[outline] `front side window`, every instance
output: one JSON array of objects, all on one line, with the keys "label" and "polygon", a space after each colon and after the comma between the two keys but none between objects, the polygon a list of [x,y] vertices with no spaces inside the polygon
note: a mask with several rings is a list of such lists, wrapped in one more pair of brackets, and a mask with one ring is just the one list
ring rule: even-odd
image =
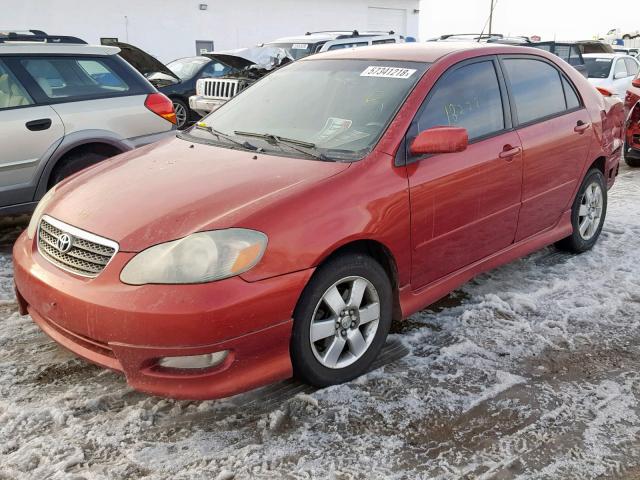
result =
[{"label": "front side window", "polygon": [[29,95],[13,74],[6,67],[0,60],[0,110],[10,108],[31,105],[34,103]]},{"label": "front side window", "polygon": [[563,112],[567,109],[560,73],[556,68],[541,60],[517,58],[504,59],[504,65],[515,104],[519,123],[524,124]]},{"label": "front side window", "polygon": [[470,141],[505,129],[503,105],[497,76],[493,61],[483,61],[458,68],[439,81],[434,88],[434,92],[429,99],[418,119],[417,126],[419,131],[423,131],[433,127],[442,126],[459,126],[467,129]]},{"label": "front side window", "polygon": [[[264,77],[205,118],[203,123],[237,142],[247,142],[266,151],[292,156],[300,156],[289,143],[272,141],[274,136],[295,140],[298,146],[331,159],[349,161],[358,160],[371,151],[417,82],[428,68],[427,63],[341,59],[315,59],[292,63]],[[211,141],[216,141],[215,135],[203,130],[199,124],[188,132],[188,136]]]},{"label": "front side window", "polygon": [[87,97],[99,97],[128,92],[131,88],[103,59],[60,57],[36,58],[26,58],[21,60],[21,64],[49,98],[54,99],[69,99]]},{"label": "front side window", "polygon": [[624,59],[619,59],[616,61],[614,73],[614,78],[625,78],[630,75],[628,75],[626,65]]}]

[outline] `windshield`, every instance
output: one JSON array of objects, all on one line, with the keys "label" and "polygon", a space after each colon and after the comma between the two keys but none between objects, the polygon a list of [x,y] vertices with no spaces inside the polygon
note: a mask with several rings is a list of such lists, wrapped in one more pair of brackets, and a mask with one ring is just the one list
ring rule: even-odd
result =
[{"label": "windshield", "polygon": [[588,78],[607,79],[609,75],[611,68],[612,63],[612,59],[608,58],[591,58],[585,57],[584,59],[588,74]]},{"label": "windshield", "polygon": [[[428,67],[427,63],[362,60],[312,60],[293,63],[267,76],[212,113],[200,124],[238,140],[248,140],[257,147],[269,152],[293,156],[299,156],[299,150],[289,149],[274,136],[287,141],[294,140],[325,159],[351,161],[360,159],[370,152],[409,93]],[[194,128],[188,133],[193,136],[212,139],[202,129]],[[265,135],[271,138],[257,138]]]},{"label": "windshield", "polygon": [[273,47],[277,47],[285,49],[291,56],[294,60],[298,60],[308,56],[314,53],[319,43],[271,43],[266,46]]},{"label": "windshield", "polygon": [[167,67],[182,80],[191,78],[199,71],[202,66],[210,61],[210,59],[203,57],[192,57],[190,58],[179,59],[169,63]]}]

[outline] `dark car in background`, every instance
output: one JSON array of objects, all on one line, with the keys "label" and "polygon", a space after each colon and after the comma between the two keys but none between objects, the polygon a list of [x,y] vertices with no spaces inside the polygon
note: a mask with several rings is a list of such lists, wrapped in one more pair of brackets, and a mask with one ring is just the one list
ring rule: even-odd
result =
[{"label": "dark car in background", "polygon": [[148,79],[159,91],[171,99],[174,107],[178,130],[186,127],[192,122],[200,118],[199,114],[189,108],[189,97],[196,94],[196,84],[199,79],[222,77],[237,72],[238,67],[224,63],[205,54],[198,56],[177,59],[165,65],[153,56],[135,46],[120,42],[111,42],[107,40],[102,43],[119,47],[121,56]]}]

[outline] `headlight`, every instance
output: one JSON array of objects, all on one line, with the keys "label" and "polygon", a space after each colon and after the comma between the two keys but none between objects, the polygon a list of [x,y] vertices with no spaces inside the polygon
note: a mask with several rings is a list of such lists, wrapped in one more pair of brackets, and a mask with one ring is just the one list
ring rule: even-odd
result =
[{"label": "headlight", "polygon": [[261,259],[267,244],[266,234],[252,230],[233,228],[224,230],[197,233],[179,240],[154,246],[136,255],[123,269],[120,278],[122,282],[133,285],[156,284],[189,284],[210,282],[238,275],[254,267]]},{"label": "headlight", "polygon": [[35,237],[38,226],[41,218],[46,208],[52,199],[54,195],[56,188],[54,187],[45,194],[38,204],[31,218],[27,231],[28,238],[32,239]]}]

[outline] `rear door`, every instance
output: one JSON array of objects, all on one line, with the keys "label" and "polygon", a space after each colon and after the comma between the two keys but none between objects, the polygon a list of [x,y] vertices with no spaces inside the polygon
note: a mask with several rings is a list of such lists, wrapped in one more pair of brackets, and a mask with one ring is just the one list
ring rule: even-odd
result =
[{"label": "rear door", "polygon": [[4,140],[0,152],[0,207],[23,203],[31,201],[37,180],[36,175],[42,162],[53,153],[64,137],[64,126],[56,112],[49,105],[38,105],[24,85],[0,58],[0,123]]},{"label": "rear door", "polygon": [[408,159],[407,171],[409,180],[411,205],[411,237],[413,252],[412,287],[417,289],[509,246],[514,240],[521,197],[522,171],[521,147],[517,133],[511,129],[511,121],[504,84],[496,57],[483,57],[456,65],[443,75],[432,90],[419,111],[408,133],[408,145],[422,131],[433,127],[453,125],[467,128],[470,144],[465,152],[433,155]]},{"label": "rear door", "polygon": [[578,95],[577,90],[564,74],[551,62],[537,56],[520,55],[500,57],[510,94],[513,119],[522,145],[524,167],[522,205],[516,237],[518,241],[555,226],[563,213],[570,207],[579,178],[589,153],[591,120],[589,115]]}]

